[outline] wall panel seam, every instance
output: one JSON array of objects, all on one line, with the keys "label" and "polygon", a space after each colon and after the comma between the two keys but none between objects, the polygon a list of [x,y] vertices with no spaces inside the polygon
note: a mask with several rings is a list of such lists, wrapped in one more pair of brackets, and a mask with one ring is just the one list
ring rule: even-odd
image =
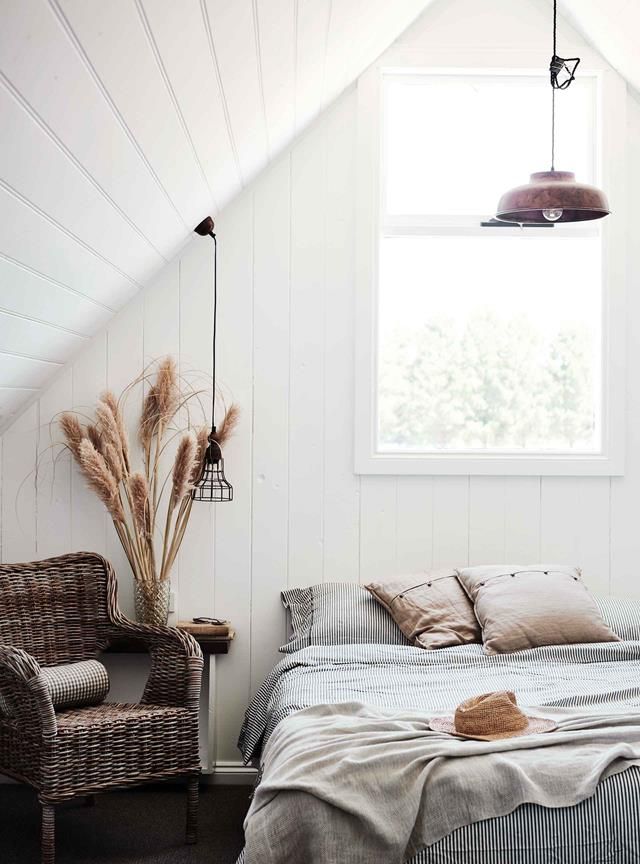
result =
[{"label": "wall panel seam", "polygon": [[333,4],[332,0],[328,0],[327,20],[324,37],[324,43],[321,88],[320,103],[319,109],[322,113],[326,105],[326,74],[328,54],[329,37],[333,11]]},{"label": "wall panel seam", "polygon": [[9,195],[31,210],[32,212],[51,225],[86,251],[114,271],[129,283],[138,288],[142,287],[140,282],[123,270],[117,265],[83,240],[53,217],[23,195],[8,183],[4,180],[0,179],[0,187]]},{"label": "wall panel seam", "polygon": [[0,81],[10,93],[15,100],[30,118],[74,166],[79,173],[83,176],[141,239],[167,264],[168,260],[96,179],[56,134],[46,122],[40,114],[17,89],[0,69]]},{"label": "wall panel seam", "polygon": [[270,160],[272,156],[269,129],[267,119],[262,60],[262,52],[260,35],[259,12],[257,5],[257,0],[251,0],[254,36],[260,98],[267,148],[268,159]]},{"label": "wall panel seam", "polygon": [[4,349],[0,349],[0,356],[5,356],[28,360],[53,366],[60,367],[65,366],[62,362],[34,356],[34,355],[18,352],[8,351]]},{"label": "wall panel seam", "polygon": [[253,544],[254,510],[255,434],[255,191],[250,195],[251,211],[251,231],[250,235],[251,245],[251,340],[251,415],[249,427],[250,441],[250,487],[248,491],[249,499],[249,532],[250,536],[249,567],[249,652],[248,699],[250,701],[253,688],[252,653],[253,639],[253,616],[254,608],[253,599],[255,558]]},{"label": "wall panel seam", "polygon": [[210,185],[182,110],[164,63],[145,9],[141,0],[134,0],[137,11],[148,43],[170,99],[172,103],[185,137],[202,178],[209,192],[214,210],[218,210],[215,200],[215,196]]},{"label": "wall panel seam", "polygon": [[299,27],[299,0],[294,0],[293,40],[294,56],[294,69],[293,92],[294,102],[293,106],[294,116],[294,136],[298,135],[298,112],[297,108],[298,100],[298,70],[299,54],[298,49]]},{"label": "wall panel seam", "polygon": [[80,291],[70,286],[63,283],[23,262],[13,258],[5,253],[0,251],[0,259],[44,281],[76,296],[92,304],[113,314],[118,310],[103,303]]},{"label": "wall panel seam", "polygon": [[123,131],[140,159],[152,177],[161,192],[187,231],[190,229],[144,152],[136,137],[126,121],[90,59],[74,29],[61,7],[58,0],[49,0],[49,4],[67,36],[111,111]]},{"label": "wall panel seam", "polygon": [[200,4],[204,27],[208,43],[216,80],[218,85],[227,131],[236,167],[242,188],[244,188],[245,182],[241,168],[237,147],[234,134],[227,100],[216,50],[206,0],[200,0]]},{"label": "wall panel seam", "polygon": [[53,329],[84,340],[89,340],[90,338],[87,334],[83,334],[70,328],[55,324],[46,320],[21,313],[15,312],[4,307],[0,306],[0,316],[5,316],[17,319]]},{"label": "wall panel seam", "polygon": [[[287,527],[286,550],[287,586],[291,587],[290,582],[291,570],[290,566],[291,556],[291,421],[292,379],[292,344],[293,322],[292,300],[293,292],[293,166],[292,151],[288,153],[289,175],[289,215],[288,282],[288,343],[287,347],[288,355],[287,430]],[[297,0],[296,1],[296,22],[297,20]]]}]

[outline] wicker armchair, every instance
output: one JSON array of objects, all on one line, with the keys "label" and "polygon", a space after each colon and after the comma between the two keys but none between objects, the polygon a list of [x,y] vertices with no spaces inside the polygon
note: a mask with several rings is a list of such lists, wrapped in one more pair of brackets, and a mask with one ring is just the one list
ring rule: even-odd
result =
[{"label": "wicker armchair", "polygon": [[[97,554],[78,553],[26,564],[0,565],[0,690],[16,709],[7,714],[0,711],[0,772],[35,787],[42,807],[42,863],[53,864],[55,856],[54,804],[80,796],[90,797],[102,791],[182,776],[188,779],[187,814],[187,842],[196,842],[199,773],[198,708],[203,663],[201,649],[191,636],[171,628],[143,626],[126,620],[118,610],[116,577],[110,564]],[[55,711],[47,688],[41,677],[41,668],[96,658],[115,636],[141,639],[152,657],[150,674],[140,704],[105,703],[96,706]]]}]

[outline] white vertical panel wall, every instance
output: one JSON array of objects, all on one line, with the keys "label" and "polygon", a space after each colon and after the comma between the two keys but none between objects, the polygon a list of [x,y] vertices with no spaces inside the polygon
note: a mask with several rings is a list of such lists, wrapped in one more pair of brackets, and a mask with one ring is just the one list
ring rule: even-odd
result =
[{"label": "white vertical panel wall", "polygon": [[[178,615],[213,614],[231,619],[238,633],[229,655],[217,660],[217,765],[238,765],[236,739],[246,703],[276,658],[286,628],[278,594],[283,587],[327,580],[366,580],[377,575],[418,567],[544,558],[582,564],[587,582],[596,590],[640,597],[638,507],[640,496],[640,438],[633,419],[640,415],[640,298],[637,253],[631,243],[628,330],[627,470],[624,477],[359,477],[353,474],[355,161],[357,120],[355,90],[350,91],[218,217],[220,280],[219,375],[225,398],[237,400],[243,412],[239,428],[224,456],[236,499],[229,505],[197,505],[174,575]],[[179,358],[182,370],[210,371],[211,249],[209,240],[197,238],[118,316],[16,421],[2,438],[2,560],[26,560],[84,547],[106,553],[118,566],[124,607],[132,611],[131,578],[109,522],[65,456],[53,464],[50,421],[64,408],[89,406],[105,385],[120,389],[152,358],[169,352]],[[627,103],[631,143],[640,142],[640,106],[631,94]],[[629,167],[629,194],[640,196],[640,168],[635,160]],[[130,424],[142,395],[140,390],[129,399]]]}]

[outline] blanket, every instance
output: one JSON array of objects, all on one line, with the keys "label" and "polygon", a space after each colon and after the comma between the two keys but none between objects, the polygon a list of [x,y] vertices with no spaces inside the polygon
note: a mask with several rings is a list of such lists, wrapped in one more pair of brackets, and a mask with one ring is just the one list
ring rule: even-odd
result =
[{"label": "blanket", "polygon": [[548,709],[537,712],[554,718],[560,727],[555,732],[489,742],[463,740],[429,730],[424,712],[378,709],[357,702],[315,706],[299,711],[282,721],[272,733],[263,755],[264,779],[258,787],[245,823],[245,864],[277,864],[281,862],[312,861],[316,864],[351,864],[366,861],[370,864],[401,862],[460,827],[491,817],[506,815],[527,802],[551,808],[572,806],[592,795],[601,779],[640,762],[640,715],[630,712],[588,714],[582,709]]}]

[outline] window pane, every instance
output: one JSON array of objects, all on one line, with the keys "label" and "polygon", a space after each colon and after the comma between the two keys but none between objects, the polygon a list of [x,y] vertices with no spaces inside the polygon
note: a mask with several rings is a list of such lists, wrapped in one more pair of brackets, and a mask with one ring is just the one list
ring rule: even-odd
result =
[{"label": "window pane", "polygon": [[531,236],[441,236],[391,237],[381,239],[378,339],[378,452],[437,451],[594,452],[600,449],[601,242],[599,237]]},{"label": "window pane", "polygon": [[[386,211],[390,214],[490,215],[494,213],[500,195],[509,188],[526,183],[531,172],[550,169],[551,88],[546,77],[436,76],[387,74],[384,79],[384,142]],[[557,92],[556,99],[556,168],[573,171],[581,182],[594,182],[593,171],[594,82],[589,77],[575,80],[570,90]]]}]

